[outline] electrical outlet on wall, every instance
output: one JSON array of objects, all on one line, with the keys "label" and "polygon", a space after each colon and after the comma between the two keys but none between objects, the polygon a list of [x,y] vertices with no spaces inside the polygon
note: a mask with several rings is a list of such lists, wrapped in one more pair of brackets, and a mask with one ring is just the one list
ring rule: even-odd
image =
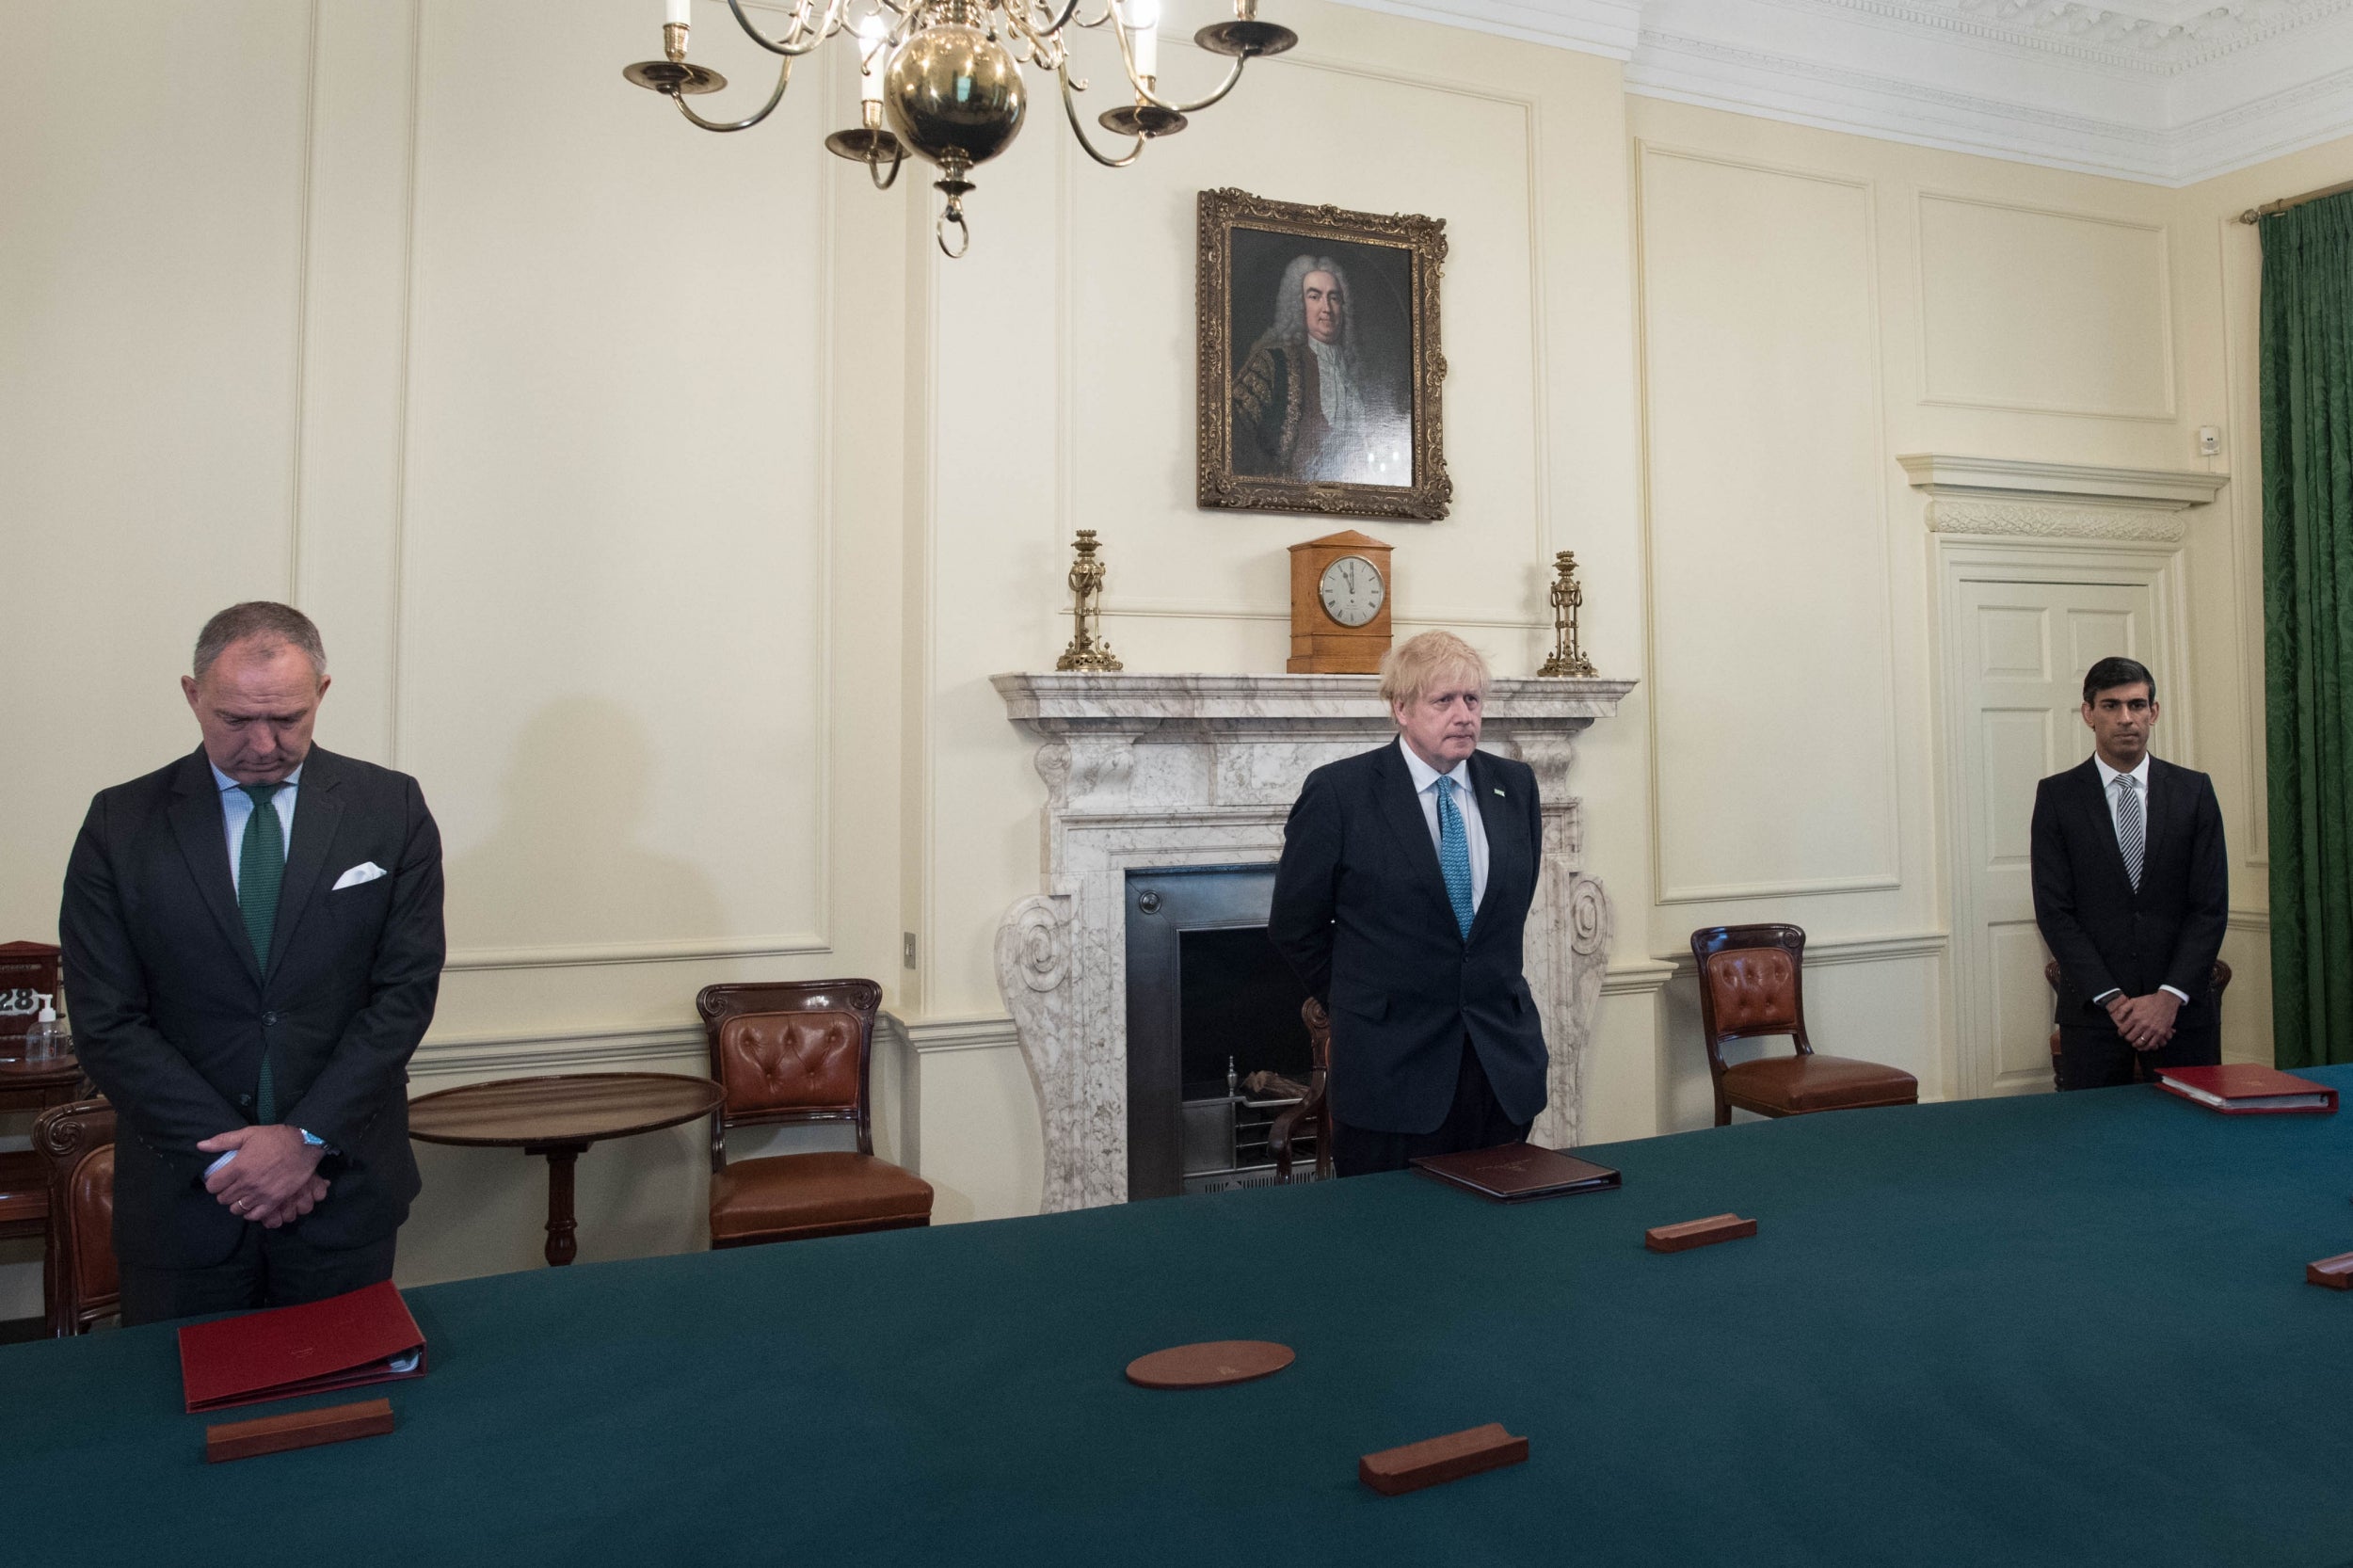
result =
[{"label": "electrical outlet on wall", "polygon": [[2218,456],[2221,448],[2221,432],[2219,427],[2215,425],[2202,425],[2198,430],[2198,450],[2200,456],[2210,457]]},{"label": "electrical outlet on wall", "polygon": [[903,933],[903,968],[912,970],[918,968],[917,946],[917,936],[913,932]]}]

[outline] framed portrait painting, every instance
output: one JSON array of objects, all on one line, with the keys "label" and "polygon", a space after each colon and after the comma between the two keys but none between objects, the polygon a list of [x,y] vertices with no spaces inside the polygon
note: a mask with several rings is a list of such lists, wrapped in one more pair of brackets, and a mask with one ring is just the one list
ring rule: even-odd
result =
[{"label": "framed portrait painting", "polygon": [[1199,365],[1198,501],[1199,506],[1428,520],[1446,517],[1451,491],[1443,456],[1440,391],[1445,370],[1439,333],[1439,280],[1447,249],[1443,218],[1368,214],[1278,201],[1223,187],[1199,194],[1197,300]]}]

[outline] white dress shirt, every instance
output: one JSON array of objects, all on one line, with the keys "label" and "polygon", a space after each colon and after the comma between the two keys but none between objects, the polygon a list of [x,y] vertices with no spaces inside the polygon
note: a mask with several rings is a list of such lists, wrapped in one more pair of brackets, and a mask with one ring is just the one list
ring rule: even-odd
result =
[{"label": "white dress shirt", "polygon": [[1398,744],[1405,760],[1434,847],[1439,844],[1441,837],[1437,802],[1437,784],[1441,777],[1452,779],[1457,787],[1452,797],[1463,821],[1471,872],[1471,897],[1474,913],[1482,902],[1489,876],[1489,850],[1466,759],[1443,775],[1421,759],[1401,734]]},{"label": "white dress shirt", "polygon": [[[2112,831],[2116,833],[2121,853],[2121,802],[2124,790],[2118,785],[2118,779],[2129,776],[2135,780],[2141,802],[2145,872],[2145,858],[2151,821],[2151,758],[2145,753],[2137,767],[2128,772],[2113,769],[2095,750],[2093,757],[2108,808]],[[2120,986],[2092,999],[2095,1005],[2102,1005],[2121,992]],[[2189,1000],[2187,994],[2169,984],[2161,987],[2185,1003]]]},{"label": "white dress shirt", "polygon": [[[232,889],[240,889],[242,839],[253,810],[253,801],[241,785],[214,765],[212,769],[220,795]],[[269,802],[278,813],[281,829],[281,845],[290,851],[300,766],[296,767],[280,785]]]}]

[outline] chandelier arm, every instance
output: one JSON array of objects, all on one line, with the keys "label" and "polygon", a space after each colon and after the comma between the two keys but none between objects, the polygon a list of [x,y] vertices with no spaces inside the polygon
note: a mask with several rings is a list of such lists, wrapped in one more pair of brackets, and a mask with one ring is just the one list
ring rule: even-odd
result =
[{"label": "chandelier arm", "polygon": [[1155,106],[1179,114],[1192,114],[1214,105],[1229,95],[1239,83],[1247,61],[1247,56],[1237,56],[1224,82],[1209,95],[1192,103],[1177,103],[1164,100],[1152,91],[1140,89],[1140,97]]},{"label": "chandelier arm", "polygon": [[883,161],[870,153],[865,160],[874,189],[887,192],[894,185],[904,161],[905,154],[903,145],[895,148],[888,164],[888,172],[887,176],[878,172]]},{"label": "chandelier arm", "polygon": [[683,116],[698,127],[712,132],[735,132],[757,126],[772,114],[783,98],[789,80],[793,60],[788,56],[782,63],[775,88],[767,102],[758,112],[744,120],[731,122],[715,121],[703,118],[689,105],[682,95],[675,93],[670,95]]},{"label": "chandelier arm", "polygon": [[1145,138],[1140,135],[1134,136],[1131,148],[1124,156],[1113,158],[1098,151],[1092,142],[1077,111],[1072,85],[1065,66],[1056,72],[1061,85],[1061,94],[1070,126],[1082,148],[1095,161],[1108,168],[1125,168],[1138,160],[1144,148]]},{"label": "chandelier arm", "polygon": [[1144,81],[1136,72],[1131,41],[1127,27],[1121,26],[1114,29],[1127,75],[1140,102],[1177,114],[1192,114],[1214,105],[1229,95],[1238,84],[1249,56],[1236,56],[1223,83],[1209,95],[1193,103],[1177,103],[1164,99],[1144,85]]},{"label": "chandelier arm", "polygon": [[828,0],[824,16],[813,35],[807,32],[808,0],[796,8],[791,26],[782,41],[768,39],[748,21],[739,0],[727,0],[730,9],[744,33],[761,47],[773,53],[790,57],[805,55],[818,47],[838,29],[840,0]]}]

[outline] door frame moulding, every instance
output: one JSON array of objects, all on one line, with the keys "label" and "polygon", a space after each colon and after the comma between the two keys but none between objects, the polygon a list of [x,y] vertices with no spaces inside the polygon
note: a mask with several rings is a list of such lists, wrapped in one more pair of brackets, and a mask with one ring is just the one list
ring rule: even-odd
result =
[{"label": "door frame moulding", "polygon": [[[1942,788],[1939,831],[1948,883],[1949,961],[1945,968],[1954,1018],[1951,1080],[1963,1098],[1993,1095],[1993,1020],[1983,1016],[1992,960],[1975,891],[1971,848],[1974,838],[1961,684],[1966,657],[1959,599],[1963,585],[1970,583],[2108,584],[2146,587],[2152,596],[2152,651],[2168,674],[2177,715],[2167,729],[2182,743],[2174,754],[2192,765],[2191,738],[2196,734],[2187,690],[2186,608],[2181,557],[2186,527],[2170,539],[2082,534],[1980,537],[1940,532],[1935,536],[1931,653],[1935,665],[1937,773]],[[2094,507],[2053,506],[2050,510],[2099,518]]]},{"label": "door frame moulding", "polygon": [[[2213,502],[2230,480],[2228,472],[2199,470],[2154,470],[1932,453],[1912,453],[1897,456],[1912,486],[1933,498],[2040,503],[2079,508],[2115,508],[2172,513]],[[2079,536],[2102,536],[2089,530]]]}]

